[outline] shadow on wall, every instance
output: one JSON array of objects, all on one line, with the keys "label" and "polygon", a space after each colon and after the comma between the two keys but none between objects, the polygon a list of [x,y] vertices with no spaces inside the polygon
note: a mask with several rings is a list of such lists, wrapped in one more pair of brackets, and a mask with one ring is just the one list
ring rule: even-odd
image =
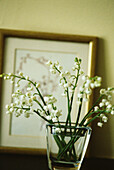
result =
[{"label": "shadow on wall", "polygon": [[[90,142],[90,147],[91,145],[90,152],[90,156],[92,157],[96,157],[109,158],[109,154],[111,158],[111,154],[113,157],[112,149],[111,134],[110,120],[110,116],[109,115],[109,119],[107,123],[104,123],[103,127],[101,128],[97,126],[97,120],[93,122],[92,127],[92,134]],[[107,64],[105,60],[107,56],[106,57],[105,50],[106,43],[104,39],[99,39],[98,46],[99,47],[98,49],[96,62],[96,66],[95,75],[101,76],[103,80],[102,81],[102,87],[100,88],[107,88],[106,71],[106,64]],[[99,89],[96,89],[94,92],[94,102],[95,102],[98,96],[96,95],[99,94]]]}]

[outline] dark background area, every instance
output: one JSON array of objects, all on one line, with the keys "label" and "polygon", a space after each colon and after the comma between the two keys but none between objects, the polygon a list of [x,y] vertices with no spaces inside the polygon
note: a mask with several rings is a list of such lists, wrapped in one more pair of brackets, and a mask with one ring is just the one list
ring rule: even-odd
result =
[{"label": "dark background area", "polygon": [[[0,156],[0,170],[49,170],[48,167],[47,161],[47,157],[44,155],[29,155],[13,154],[1,153]],[[109,159],[91,158],[85,158],[83,162],[82,166],[80,170],[114,170],[114,161],[113,159]]]}]

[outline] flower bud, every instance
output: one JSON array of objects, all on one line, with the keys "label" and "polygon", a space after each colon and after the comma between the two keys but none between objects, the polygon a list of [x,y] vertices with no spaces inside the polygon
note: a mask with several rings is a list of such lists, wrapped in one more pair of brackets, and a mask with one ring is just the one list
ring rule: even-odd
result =
[{"label": "flower bud", "polygon": [[18,73],[20,74],[18,75],[23,76],[23,73],[21,72]]},{"label": "flower bud", "polygon": [[99,122],[98,121],[97,126],[102,127],[103,125],[103,123],[102,122]]}]

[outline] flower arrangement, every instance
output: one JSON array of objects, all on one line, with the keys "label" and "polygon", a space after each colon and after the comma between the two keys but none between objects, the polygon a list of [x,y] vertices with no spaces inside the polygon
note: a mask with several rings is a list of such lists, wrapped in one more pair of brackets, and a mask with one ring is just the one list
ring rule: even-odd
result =
[{"label": "flower arrangement", "polygon": [[[75,58],[74,65],[71,69],[76,73],[72,74],[68,71],[63,71],[63,67],[62,67],[57,60],[54,64],[50,61],[49,60],[46,64],[50,67],[50,72],[53,74],[59,74],[60,78],[59,86],[63,87],[63,92],[62,96],[65,96],[67,99],[67,109],[68,107],[66,125],[71,123],[71,114],[73,102],[74,94],[78,84],[79,77],[82,76],[83,83],[79,90],[78,95],[77,93],[79,106],[77,119],[75,123],[80,126],[86,126],[94,120],[99,119],[97,125],[102,128],[103,122],[107,122],[109,113],[113,115],[114,113],[114,105],[111,104],[112,95],[114,91],[114,88],[101,89],[100,91],[100,95],[96,102],[95,103],[84,117],[80,123],[79,124],[79,120],[83,103],[88,101],[93,89],[101,86],[101,77],[96,76],[94,77],[90,77],[86,75],[84,75],[84,73],[81,69],[81,59]],[[31,113],[35,113],[39,115],[44,120],[49,123],[59,122],[59,118],[62,114],[62,110],[57,109],[56,105],[55,104],[57,100],[51,93],[51,95],[43,96],[40,90],[40,84],[31,80],[30,80],[29,76],[25,76],[21,71],[18,76],[12,73],[7,74],[5,73],[1,74],[0,77],[3,77],[5,81],[11,79],[11,83],[15,83],[15,79],[18,79],[17,83],[14,85],[19,88],[12,94],[13,99],[14,97],[14,102],[6,106],[7,111],[5,112],[8,114],[12,114],[14,111],[16,117],[21,116],[23,113],[26,118],[30,117]],[[28,83],[27,88],[25,93],[23,92],[19,89],[20,85],[21,85],[20,81],[27,81]],[[37,105],[37,109],[35,109],[36,103]]]},{"label": "flower arrangement", "polygon": [[[98,119],[98,121],[97,126],[102,127],[104,122],[107,122],[108,118],[108,114],[114,114],[114,105],[111,104],[112,95],[114,92],[114,88],[110,87],[106,89],[102,89],[100,90],[98,99],[96,101],[86,114],[84,116],[80,122],[80,118],[81,112],[83,105],[83,103],[88,101],[93,89],[101,86],[101,81],[102,81],[101,77],[97,76],[93,77],[89,77],[88,75],[84,75],[84,73],[82,69],[81,68],[81,59],[77,58],[75,58],[73,67],[72,68],[74,74],[72,74],[68,71],[63,71],[63,67],[62,67],[57,60],[54,64],[51,60],[46,63],[50,68],[50,72],[53,74],[58,74],[60,78],[59,84],[63,89],[63,91],[62,96],[66,97],[67,101],[67,117],[65,123],[66,128],[67,126],[71,127],[72,122],[71,121],[71,113],[73,105],[73,102],[75,91],[78,85],[78,81],[81,76],[83,81],[80,87],[77,95],[78,99],[76,102],[78,103],[78,111],[76,119],[74,123],[76,128],[77,127],[87,127],[90,123],[96,119]],[[55,104],[58,100],[51,94],[44,96],[42,94],[40,88],[40,84],[36,82],[34,82],[27,76],[25,76],[21,71],[18,76],[12,73],[7,74],[5,73],[1,74],[0,77],[3,77],[5,81],[6,80],[11,80],[11,84],[15,82],[15,78],[17,80],[15,84],[16,87],[18,87],[16,91],[12,94],[13,99],[14,99],[13,103],[6,105],[6,109],[7,109],[6,113],[11,115],[14,111],[16,117],[20,117],[23,113],[25,117],[28,118],[30,117],[31,113],[35,113],[43,119],[50,124],[55,124],[53,123],[57,122],[56,132],[60,132],[62,131],[60,127],[61,123],[60,121],[60,117],[62,114],[62,110],[59,110]],[[72,155],[74,155],[70,153],[72,149],[74,154],[74,143],[80,138],[76,138],[76,140],[73,140],[71,136],[71,139],[67,146],[65,142],[65,137],[64,136],[59,139],[59,137],[54,138],[60,150],[62,149],[63,150],[58,152],[58,159],[60,159],[62,155],[63,156],[68,158],[66,151]],[[26,81],[27,85],[26,92],[24,92],[20,89],[21,83],[22,81]],[[74,133],[80,134],[81,133],[80,129],[79,131]],[[75,158],[76,160],[76,155]]]}]

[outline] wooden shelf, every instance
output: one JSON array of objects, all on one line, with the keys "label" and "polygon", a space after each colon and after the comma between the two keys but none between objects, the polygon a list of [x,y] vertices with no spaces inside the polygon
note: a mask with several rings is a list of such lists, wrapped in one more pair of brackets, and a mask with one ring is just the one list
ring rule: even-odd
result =
[{"label": "wooden shelf", "polygon": [[[37,155],[19,154],[1,153],[0,156],[0,170],[32,170],[49,170],[48,167],[47,160],[47,156],[45,155]],[[113,170],[114,168],[114,160],[109,159],[93,158],[85,158],[82,165],[81,170]]]}]

